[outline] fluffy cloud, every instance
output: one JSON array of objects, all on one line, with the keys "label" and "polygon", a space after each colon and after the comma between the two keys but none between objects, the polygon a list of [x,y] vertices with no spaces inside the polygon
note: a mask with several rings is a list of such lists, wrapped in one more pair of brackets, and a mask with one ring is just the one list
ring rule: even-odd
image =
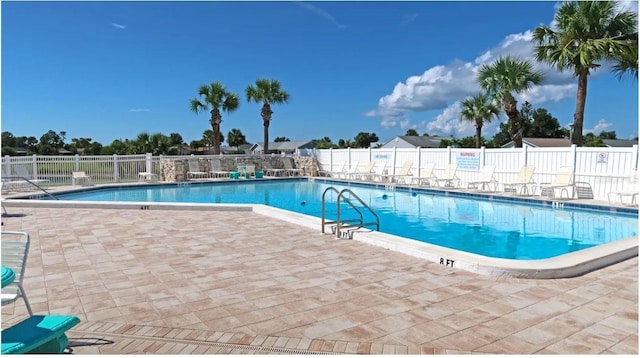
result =
[{"label": "fluffy cloud", "polygon": [[[453,134],[460,136],[469,135],[469,124],[459,121],[460,104],[456,102],[481,90],[475,79],[478,71],[482,65],[491,63],[500,57],[508,55],[529,60],[535,70],[543,73],[545,80],[543,85],[534,87],[527,92],[517,96],[518,101],[528,101],[537,106],[546,102],[555,102],[576,96],[577,84],[572,71],[568,70],[560,72],[546,64],[538,63],[533,57],[532,30],[521,33],[508,35],[496,46],[468,62],[455,60],[446,65],[440,65],[427,69],[421,74],[408,77],[405,81],[397,83],[391,93],[379,99],[377,107],[364,114],[370,117],[379,117],[381,126],[386,128],[397,126],[403,128],[425,128],[430,133],[445,135]],[[416,125],[412,124],[410,116],[413,113],[422,113],[428,111],[442,111],[434,118]],[[638,12],[638,3],[633,1],[621,1],[619,7]],[[600,70],[592,73],[592,78],[608,72],[604,65]]]},{"label": "fluffy cloud", "polygon": [[593,129],[583,129],[584,134],[585,133],[593,133],[597,135],[598,134],[612,126],[612,123],[609,122],[605,119],[600,119],[596,124]]}]

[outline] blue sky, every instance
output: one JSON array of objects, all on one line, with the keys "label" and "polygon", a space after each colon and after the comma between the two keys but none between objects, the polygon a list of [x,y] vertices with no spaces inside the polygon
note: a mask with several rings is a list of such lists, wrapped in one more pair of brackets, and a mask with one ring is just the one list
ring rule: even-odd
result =
[{"label": "blue sky", "polygon": [[[76,137],[89,137],[106,145],[115,139],[133,138],[141,132],[181,133],[186,142],[201,138],[203,130],[210,129],[207,113],[196,115],[189,110],[189,101],[196,97],[199,85],[219,81],[242,98],[239,110],[223,115],[222,130],[224,135],[234,128],[240,129],[251,143],[263,139],[259,104],[245,102],[244,89],[258,78],[278,79],[291,96],[289,104],[275,105],[269,138],[284,136],[297,141],[329,136],[332,140],[351,139],[359,132],[374,132],[383,143],[413,127],[420,133],[460,137],[474,135],[473,125],[458,121],[459,101],[479,90],[474,81],[474,70],[504,54],[531,57],[530,31],[542,24],[551,24],[557,3],[547,2],[4,2],[2,6],[2,131],[39,137],[48,130],[67,131],[67,142]],[[638,82],[628,79],[620,81],[603,69],[590,77],[585,118],[585,131],[615,130],[620,138],[634,138],[638,132]],[[545,107],[566,127],[573,119],[577,81],[568,73],[559,73],[541,65],[535,65],[547,75],[547,82],[524,96],[536,107]],[[484,128],[483,135],[490,139],[498,126],[498,121]],[[624,3],[637,13],[637,3]]]}]

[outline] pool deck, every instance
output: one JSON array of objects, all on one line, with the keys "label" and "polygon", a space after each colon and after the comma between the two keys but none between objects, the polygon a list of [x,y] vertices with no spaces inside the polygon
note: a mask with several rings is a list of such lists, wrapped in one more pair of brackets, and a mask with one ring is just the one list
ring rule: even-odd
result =
[{"label": "pool deck", "polygon": [[[10,215],[3,218],[3,230],[27,231],[32,239],[24,286],[36,314],[76,314],[82,322],[69,332],[70,345],[76,354],[166,353],[243,354],[363,353],[380,354],[478,353],[545,354],[638,354],[638,257],[578,277],[547,280],[491,277],[449,267],[354,240],[339,240],[310,228],[249,211],[151,210],[22,207],[7,206]],[[23,319],[27,313],[22,301],[2,307],[2,327]]]}]

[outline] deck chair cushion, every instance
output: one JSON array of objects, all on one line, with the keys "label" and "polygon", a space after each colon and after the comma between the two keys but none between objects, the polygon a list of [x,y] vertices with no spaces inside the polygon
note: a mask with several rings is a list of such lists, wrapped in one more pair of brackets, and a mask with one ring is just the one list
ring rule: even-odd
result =
[{"label": "deck chair cushion", "polygon": [[34,315],[23,321],[2,331],[1,335],[2,343],[2,354],[41,353],[62,353],[68,344],[68,339],[64,333],[80,322],[79,318],[74,316],[42,315]]}]

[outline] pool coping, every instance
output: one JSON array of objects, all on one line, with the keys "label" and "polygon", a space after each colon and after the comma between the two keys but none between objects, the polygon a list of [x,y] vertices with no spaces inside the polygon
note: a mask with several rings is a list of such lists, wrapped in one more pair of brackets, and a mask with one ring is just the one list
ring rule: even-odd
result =
[{"label": "pool coping", "polygon": [[[352,232],[352,239],[437,263],[455,269],[460,269],[488,276],[510,278],[543,279],[566,278],[578,276],[638,256],[638,237],[635,236],[546,259],[530,260],[521,260],[494,258],[461,251],[366,229],[360,229]],[[67,208],[151,210],[194,210],[254,212],[269,217],[316,230],[321,229],[322,222],[319,218],[261,204],[229,204],[193,203],[122,202],[78,201],[19,199],[4,200],[5,206],[14,207]]]}]

